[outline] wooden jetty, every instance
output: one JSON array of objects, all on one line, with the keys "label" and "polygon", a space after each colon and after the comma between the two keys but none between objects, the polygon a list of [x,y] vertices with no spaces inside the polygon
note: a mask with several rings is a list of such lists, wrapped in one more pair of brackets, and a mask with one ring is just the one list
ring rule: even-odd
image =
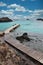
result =
[{"label": "wooden jetty", "polygon": [[14,29],[15,29],[21,25],[18,24],[14,25],[3,32],[6,34],[10,32]]},{"label": "wooden jetty", "polygon": [[4,32],[0,32],[0,36],[3,36],[4,34]]},{"label": "wooden jetty", "polygon": [[10,45],[24,53],[35,60],[42,64],[43,64],[43,53],[37,51],[32,49],[31,48],[26,46],[22,44],[18,41],[12,37],[10,36],[6,37],[8,36],[5,37],[5,42],[6,42]]}]

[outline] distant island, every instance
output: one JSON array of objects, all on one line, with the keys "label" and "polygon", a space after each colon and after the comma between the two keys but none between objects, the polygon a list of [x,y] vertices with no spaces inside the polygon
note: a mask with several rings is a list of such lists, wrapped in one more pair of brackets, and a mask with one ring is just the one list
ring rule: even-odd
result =
[{"label": "distant island", "polygon": [[0,17],[0,22],[11,22],[12,20],[7,17],[2,17],[1,19]]},{"label": "distant island", "polygon": [[30,19],[25,19],[28,20]]},{"label": "distant island", "polygon": [[43,19],[41,18],[39,18],[36,20],[43,21]]}]

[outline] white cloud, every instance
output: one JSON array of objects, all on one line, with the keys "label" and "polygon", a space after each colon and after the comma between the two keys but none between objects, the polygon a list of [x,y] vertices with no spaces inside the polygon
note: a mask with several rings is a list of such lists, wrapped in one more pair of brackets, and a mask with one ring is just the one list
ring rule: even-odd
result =
[{"label": "white cloud", "polygon": [[43,14],[43,10],[34,10],[33,14],[40,15],[42,15]]},{"label": "white cloud", "polygon": [[[19,5],[15,5],[17,4],[13,5],[13,6],[17,7],[15,9],[3,10],[0,11],[0,17],[6,16],[11,18],[18,19],[24,19],[22,18],[26,19],[28,18],[31,19],[35,19],[41,17],[43,17],[43,10],[33,10],[35,11],[29,10],[27,8],[27,10],[23,7]],[[17,14],[15,16],[14,12],[17,11],[21,11],[26,13],[27,11],[29,15],[19,14],[21,15]]]},{"label": "white cloud", "polygon": [[30,16],[28,15],[23,17],[25,18],[23,19],[30,19]]},{"label": "white cloud", "polygon": [[0,19],[2,17],[6,17],[13,18],[14,16],[14,10],[12,9],[8,10],[1,10],[0,13]]},{"label": "white cloud", "polygon": [[34,19],[43,17],[43,10],[34,10],[32,14],[30,14],[30,18]]},{"label": "white cloud", "polygon": [[9,7],[7,8],[16,8],[20,7],[20,6],[16,4],[12,4],[7,6]]},{"label": "white cloud", "polygon": [[26,12],[26,9],[25,8],[20,6],[21,7],[16,8],[15,11],[19,11]]},{"label": "white cloud", "polygon": [[27,1],[25,0],[20,0],[23,1]]},{"label": "white cloud", "polygon": [[11,10],[1,10],[1,14],[9,15],[10,13],[10,15],[13,14],[14,10],[10,9]]},{"label": "white cloud", "polygon": [[34,13],[43,13],[43,10],[34,10]]},{"label": "white cloud", "polygon": [[27,19],[27,18],[31,20],[32,19],[33,20],[39,18],[43,18],[43,10],[33,10],[35,11],[31,11],[29,15],[24,16],[25,19]]},{"label": "white cloud", "polygon": [[15,4],[10,4],[12,5],[8,5],[8,8],[21,8],[22,6]]},{"label": "white cloud", "polygon": [[16,4],[15,4],[8,5],[8,8],[12,8],[16,11],[27,12],[32,12],[32,10],[29,10],[25,8],[22,6]]},{"label": "white cloud", "polygon": [[17,11],[20,11],[25,12],[26,10],[24,7],[16,4],[12,4],[7,7],[9,8],[14,8],[16,12]]},{"label": "white cloud", "polygon": [[14,19],[20,19],[18,20],[23,19],[24,19],[23,15],[16,15],[15,14]]},{"label": "white cloud", "polygon": [[34,11],[31,10],[27,10],[27,12],[32,13]]},{"label": "white cloud", "polygon": [[5,6],[8,5],[2,2],[0,2],[0,6]]}]

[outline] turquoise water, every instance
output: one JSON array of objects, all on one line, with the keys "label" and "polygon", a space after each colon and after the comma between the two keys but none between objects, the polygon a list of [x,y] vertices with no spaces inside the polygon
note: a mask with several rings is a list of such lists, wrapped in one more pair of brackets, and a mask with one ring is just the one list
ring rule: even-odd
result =
[{"label": "turquoise water", "polygon": [[20,31],[25,32],[30,32],[35,33],[39,33],[43,34],[43,22],[41,21],[14,21],[12,22],[4,23],[0,23],[0,31],[4,31],[5,30],[13,25],[17,24],[21,24],[20,25],[19,29],[18,27],[16,31],[22,32]]},{"label": "turquoise water", "polygon": [[38,33],[43,34],[43,22],[41,21],[16,21],[15,24],[17,23],[21,25],[20,27],[16,29],[16,32],[19,32],[17,31],[22,32],[27,32]]},{"label": "turquoise water", "polygon": [[5,23],[0,23],[0,31],[3,31],[9,28],[16,23],[12,22],[3,22]]}]

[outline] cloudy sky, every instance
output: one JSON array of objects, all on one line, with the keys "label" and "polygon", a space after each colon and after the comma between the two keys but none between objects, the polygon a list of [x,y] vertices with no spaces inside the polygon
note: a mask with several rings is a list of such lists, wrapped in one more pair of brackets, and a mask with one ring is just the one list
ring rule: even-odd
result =
[{"label": "cloudy sky", "polygon": [[16,19],[14,18],[18,19],[16,18],[20,19],[25,18],[35,19],[41,17],[39,18],[43,18],[43,0],[0,0],[0,17],[6,17],[4,16],[8,17]]}]

